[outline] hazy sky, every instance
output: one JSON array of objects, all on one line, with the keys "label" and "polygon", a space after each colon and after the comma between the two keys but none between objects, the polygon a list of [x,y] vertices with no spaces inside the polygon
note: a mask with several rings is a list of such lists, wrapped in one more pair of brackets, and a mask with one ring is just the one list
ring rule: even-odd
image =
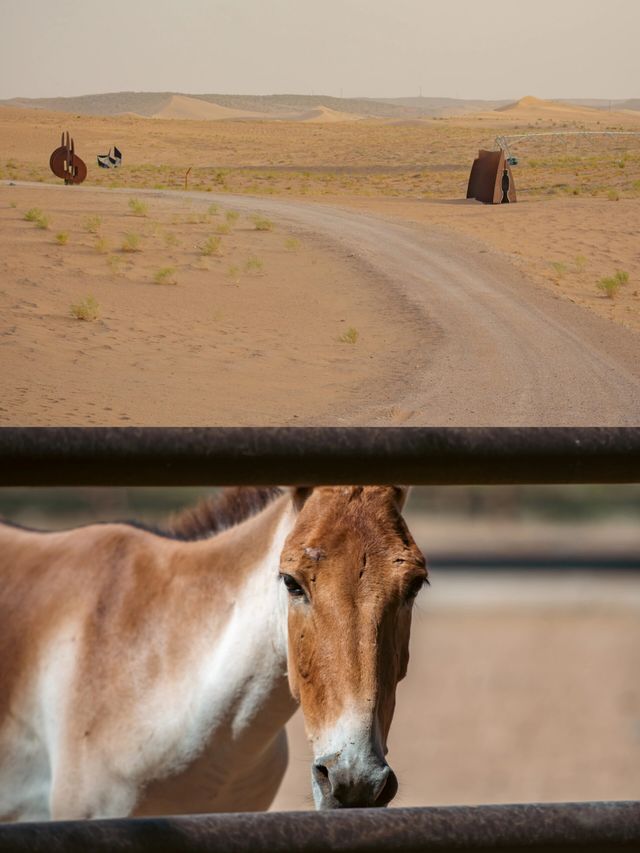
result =
[{"label": "hazy sky", "polygon": [[640,96],[640,0],[506,0],[502,3],[476,0],[174,0],[0,0],[0,98],[61,96],[125,90],[263,94],[290,93],[385,97],[423,95],[471,98],[508,98],[531,94],[546,98],[575,97],[623,98]]}]

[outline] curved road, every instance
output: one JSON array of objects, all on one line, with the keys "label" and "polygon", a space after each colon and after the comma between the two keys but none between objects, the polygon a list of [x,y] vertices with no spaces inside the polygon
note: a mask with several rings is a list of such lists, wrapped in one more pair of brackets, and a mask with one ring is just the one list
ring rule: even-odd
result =
[{"label": "curved road", "polygon": [[[425,330],[424,350],[417,355],[420,371],[412,363],[394,395],[401,422],[413,425],[537,425],[541,426],[640,425],[640,334],[599,317],[529,281],[521,272],[473,240],[451,233],[437,232],[317,203],[221,194],[163,191],[117,190],[142,195],[186,198],[209,206],[212,200],[248,212],[260,212],[329,241],[356,262],[367,267],[380,287],[380,277],[413,307],[416,322]],[[378,411],[354,413],[359,424],[386,422]]]},{"label": "curved road", "polygon": [[217,200],[247,211],[259,211],[329,239],[388,280],[410,302],[425,321],[425,347],[431,350],[426,369],[398,389],[398,404],[405,409],[407,424],[444,425],[640,425],[640,334],[603,319],[568,301],[562,301],[524,277],[516,268],[489,253],[481,244],[458,235],[439,233],[321,204],[220,195]]}]

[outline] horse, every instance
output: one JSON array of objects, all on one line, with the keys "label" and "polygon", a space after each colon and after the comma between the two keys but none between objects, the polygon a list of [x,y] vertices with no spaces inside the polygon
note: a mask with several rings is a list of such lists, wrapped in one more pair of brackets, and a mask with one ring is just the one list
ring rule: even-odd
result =
[{"label": "horse", "polygon": [[0,522],[0,820],[81,819],[268,809],[284,775],[288,759],[285,725],[300,704],[312,752],[311,787],[316,809],[388,806],[399,784],[385,757],[398,683],[407,672],[412,605],[427,576],[426,564],[401,515],[407,489],[390,486],[228,489],[169,521],[163,530],[127,523],[102,522],[57,532],[31,530]]}]

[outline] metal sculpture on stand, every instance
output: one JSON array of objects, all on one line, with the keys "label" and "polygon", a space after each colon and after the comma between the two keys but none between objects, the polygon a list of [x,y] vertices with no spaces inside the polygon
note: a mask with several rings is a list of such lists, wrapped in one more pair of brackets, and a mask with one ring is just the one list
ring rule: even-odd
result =
[{"label": "metal sculpture on stand", "polygon": [[121,167],[122,161],[122,152],[114,145],[107,154],[97,154],[97,163],[99,167],[108,169]]},{"label": "metal sculpture on stand", "polygon": [[79,184],[83,182],[87,175],[87,167],[83,160],[75,153],[74,144],[74,140],[70,137],[68,132],[63,132],[61,138],[61,145],[52,152],[50,159],[50,167],[54,175],[64,180],[65,184]]}]

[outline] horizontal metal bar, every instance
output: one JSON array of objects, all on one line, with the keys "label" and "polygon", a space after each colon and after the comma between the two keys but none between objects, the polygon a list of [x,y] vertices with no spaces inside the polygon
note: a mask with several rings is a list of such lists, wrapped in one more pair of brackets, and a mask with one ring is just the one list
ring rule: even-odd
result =
[{"label": "horizontal metal bar", "polygon": [[0,826],[0,853],[100,853],[104,851],[127,851],[131,853],[219,853],[268,853],[318,853],[337,850],[364,853],[371,851],[402,851],[408,853],[427,851],[529,851],[586,853],[640,850],[640,802],[611,802],[607,803],[537,804],[407,809],[348,809],[330,812],[250,813],[172,817],[4,825]]},{"label": "horizontal metal bar", "polygon": [[613,483],[640,482],[640,428],[295,428],[74,428],[0,428],[0,486],[125,485],[167,486],[171,485],[288,484],[294,485],[349,484],[418,484]]}]

